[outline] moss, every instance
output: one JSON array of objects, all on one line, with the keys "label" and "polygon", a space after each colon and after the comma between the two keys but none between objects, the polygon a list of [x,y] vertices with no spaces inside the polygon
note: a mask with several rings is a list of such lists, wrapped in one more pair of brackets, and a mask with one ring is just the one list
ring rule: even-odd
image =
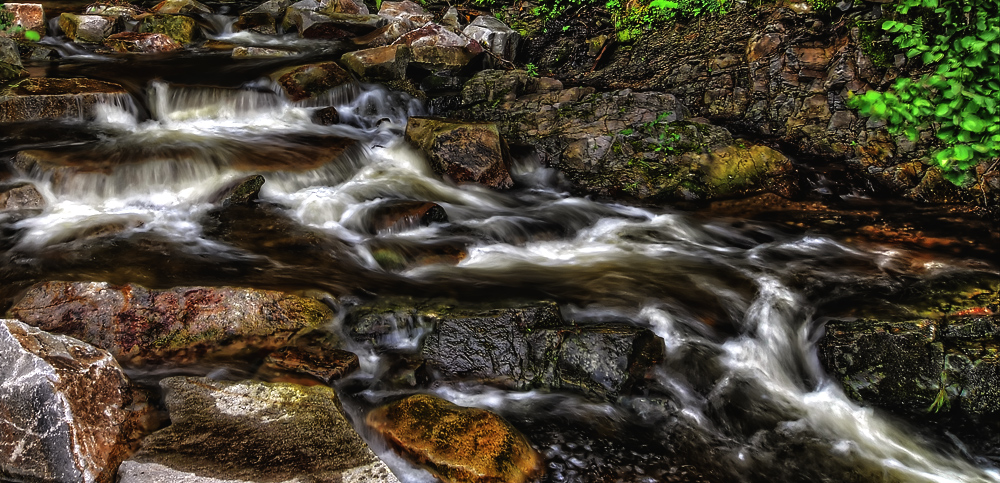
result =
[{"label": "moss", "polygon": [[858,28],[859,34],[858,42],[862,51],[876,66],[884,68],[892,66],[895,49],[889,40],[885,38],[884,33],[881,27],[882,20],[875,20],[871,21],[857,21],[854,25]]}]

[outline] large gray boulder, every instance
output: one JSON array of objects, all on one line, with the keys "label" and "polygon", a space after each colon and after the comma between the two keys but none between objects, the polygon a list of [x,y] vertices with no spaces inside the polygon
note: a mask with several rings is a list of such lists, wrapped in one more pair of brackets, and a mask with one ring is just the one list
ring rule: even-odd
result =
[{"label": "large gray boulder", "polygon": [[109,353],[67,336],[49,334],[15,320],[0,320],[0,480],[64,483],[112,482],[118,465],[130,450],[140,425],[138,413],[131,411],[133,392],[124,373]]},{"label": "large gray boulder", "polygon": [[59,20],[59,27],[68,38],[76,42],[85,43],[101,43],[106,38],[115,32],[118,24],[117,17],[94,15],[77,15],[69,13],[61,13]]},{"label": "large gray boulder", "polygon": [[339,400],[331,388],[320,385],[307,387],[294,384],[249,381],[237,382],[215,381],[203,378],[171,377],[161,381],[172,425],[147,437],[138,452],[121,466],[118,483],[171,483],[181,481],[186,483],[328,481],[351,483],[398,483],[397,479],[359,436],[345,417]]},{"label": "large gray boulder", "polygon": [[463,35],[479,42],[489,52],[505,60],[511,61],[515,59],[521,38],[519,33],[494,17],[484,15],[478,17],[463,30]]}]

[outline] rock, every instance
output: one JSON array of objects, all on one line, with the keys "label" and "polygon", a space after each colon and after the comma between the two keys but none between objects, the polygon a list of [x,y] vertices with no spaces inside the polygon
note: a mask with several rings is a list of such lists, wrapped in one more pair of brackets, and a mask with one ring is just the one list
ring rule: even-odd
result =
[{"label": "rock", "polygon": [[181,481],[195,483],[305,481],[342,481],[346,483],[376,482],[399,483],[394,475],[374,454],[351,426],[334,391],[323,385],[307,387],[287,383],[239,382],[221,382],[203,378],[171,377],[161,381],[172,425],[147,437],[138,452],[119,468],[119,483],[171,483]]},{"label": "rock", "polygon": [[258,377],[273,382],[290,374],[301,374],[310,376],[328,385],[342,378],[359,369],[359,361],[358,356],[350,352],[330,347],[319,347],[310,345],[303,347],[285,347],[268,355],[258,373]]},{"label": "rock", "polygon": [[257,199],[261,188],[265,181],[265,179],[262,175],[256,174],[237,179],[231,182],[222,188],[209,198],[209,202],[215,204],[221,204],[224,206],[235,204],[247,204],[251,203]]},{"label": "rock", "polygon": [[364,48],[372,48],[385,46],[390,44],[406,33],[414,29],[414,24],[408,21],[399,21],[387,24],[365,35],[356,37],[351,40],[355,45]]},{"label": "rock", "polygon": [[277,35],[277,30],[278,20],[283,18],[287,9],[292,4],[292,0],[269,0],[248,11],[242,13],[233,26],[234,31],[252,31],[268,35]]},{"label": "rock", "polygon": [[326,15],[315,12],[307,11],[294,17],[300,37],[314,39],[336,39],[349,38],[370,33],[385,24],[384,19],[375,15],[361,15],[337,13]]},{"label": "rock", "polygon": [[368,7],[361,0],[321,0],[318,11],[327,15],[336,14],[361,15],[369,15]]},{"label": "rock", "polygon": [[94,107],[97,102],[109,101],[115,98],[129,96],[120,85],[84,78],[28,78],[0,90],[0,122],[16,122],[51,119],[74,119],[85,120],[92,119],[94,115]]},{"label": "rock", "polygon": [[405,45],[410,47],[412,56],[411,62],[430,71],[447,70],[456,70],[463,67],[476,56],[484,51],[479,43],[463,37],[437,24],[430,24],[409,32],[394,41],[394,45]]},{"label": "rock", "polygon": [[212,9],[206,5],[201,3],[196,0],[164,0],[151,8],[151,11],[160,14],[213,14]]},{"label": "rock", "polygon": [[383,1],[379,10],[378,15],[387,19],[391,22],[402,20],[410,22],[416,26],[421,26],[433,20],[433,16],[429,13],[420,5],[409,0],[405,0],[400,2]]},{"label": "rock", "polygon": [[326,126],[338,124],[340,121],[339,113],[336,107],[331,106],[329,107],[322,108],[313,112],[311,118],[314,123]]},{"label": "rock", "polygon": [[384,81],[404,79],[411,54],[409,47],[398,45],[385,46],[367,49],[347,53],[342,56],[341,62],[345,67],[365,80],[380,80]]},{"label": "rock", "polygon": [[30,209],[42,209],[45,205],[45,200],[35,186],[27,182],[21,182],[10,185],[0,185],[0,211]]},{"label": "rock", "polygon": [[509,171],[509,154],[495,124],[489,123],[468,123],[437,118],[419,117],[410,117],[405,132],[405,137],[407,141],[423,150],[430,160],[431,166],[438,174],[446,175],[457,182],[473,182],[499,189],[506,189],[514,186]]},{"label": "rock", "polygon": [[860,401],[922,418],[934,413],[945,412],[969,418],[978,423],[995,424],[1000,398],[1000,363],[997,359],[996,339],[1000,334],[1000,317],[984,310],[987,315],[964,316],[896,322],[875,319],[831,320],[826,324],[826,333],[818,344],[821,362],[843,386],[848,395]]},{"label": "rock", "polygon": [[396,233],[431,224],[447,222],[448,218],[444,209],[438,203],[410,200],[387,200],[377,204],[370,208],[355,215],[356,224],[361,226],[350,225],[353,227],[367,233]]},{"label": "rock", "polygon": [[140,22],[138,28],[138,32],[143,33],[157,33],[164,34],[183,45],[188,45],[197,37],[198,33],[195,21],[190,17],[183,15],[155,14],[144,17]]},{"label": "rock", "polygon": [[114,3],[93,3],[85,7],[84,14],[91,15],[96,15],[114,17],[119,17],[125,20],[133,20],[145,11],[141,8],[122,1],[117,1]]},{"label": "rock", "polygon": [[13,40],[4,37],[0,37],[0,84],[26,77],[29,75],[22,65],[17,45]]},{"label": "rock", "polygon": [[423,464],[442,480],[449,483],[468,482],[473,483],[500,482],[521,483],[531,481],[542,472],[542,458],[531,446],[525,437],[498,415],[481,409],[461,407],[439,398],[428,395],[415,395],[376,409],[368,414],[366,422],[412,460]]},{"label": "rock", "polygon": [[65,483],[113,482],[116,469],[135,443],[140,414],[129,409],[135,400],[128,379],[110,354],[70,337],[49,334],[15,320],[0,320],[0,475],[19,481],[39,481]]},{"label": "rock", "polygon": [[503,59],[510,61],[515,59],[520,43],[520,34],[492,16],[483,15],[478,17],[463,30],[463,35],[479,42],[486,50]]},{"label": "rock", "polygon": [[441,24],[449,30],[458,33],[462,33],[461,24],[457,7],[452,6],[442,15]]},{"label": "rock", "polygon": [[381,268],[387,270],[400,271],[422,266],[436,264],[456,265],[468,256],[468,252],[466,242],[459,240],[441,240],[428,242],[409,239],[404,237],[392,239],[377,237],[365,244],[375,260]]},{"label": "rock", "polygon": [[497,70],[484,70],[473,76],[464,86],[462,90],[462,102],[466,105],[486,104],[491,105],[504,101],[513,101],[520,96],[537,92],[539,88],[539,79],[529,75],[526,71],[520,70],[509,71]]},{"label": "rock", "polygon": [[323,324],[333,317],[330,309],[318,300],[273,291],[227,287],[183,287],[166,290],[150,290],[137,285],[117,286],[105,283],[69,282],[48,282],[34,285],[9,311],[10,315],[45,330],[74,336],[109,351],[122,363],[138,365],[148,361],[169,360],[178,363],[189,363],[213,358],[244,357],[274,350],[285,345],[299,330]]},{"label": "rock", "polygon": [[34,3],[3,3],[3,10],[12,17],[10,23],[11,26],[21,27],[21,29],[10,29],[0,30],[0,37],[23,38],[24,31],[31,30],[36,32],[40,35],[45,35],[46,31],[46,20],[43,5]]},{"label": "rock", "polygon": [[315,13],[320,7],[320,3],[316,0],[301,0],[288,6],[285,10],[282,26],[286,30],[301,25],[302,21],[301,17],[310,13]]},{"label": "rock", "polygon": [[279,84],[286,95],[293,103],[316,97],[334,88],[352,81],[351,76],[335,62],[323,62],[290,67],[272,73],[270,77],[273,81]]},{"label": "rock", "polygon": [[117,52],[142,53],[154,53],[169,52],[179,50],[184,47],[165,34],[157,33],[141,33],[128,31],[111,35],[104,40],[104,45]]},{"label": "rock", "polygon": [[99,43],[103,42],[105,38],[115,32],[117,25],[117,18],[95,15],[76,15],[68,13],[62,13],[59,18],[59,27],[68,38],[76,42],[91,43]]},{"label": "rock", "polygon": [[273,58],[288,57],[298,55],[294,51],[251,46],[238,46],[233,49],[232,54],[232,58]]}]

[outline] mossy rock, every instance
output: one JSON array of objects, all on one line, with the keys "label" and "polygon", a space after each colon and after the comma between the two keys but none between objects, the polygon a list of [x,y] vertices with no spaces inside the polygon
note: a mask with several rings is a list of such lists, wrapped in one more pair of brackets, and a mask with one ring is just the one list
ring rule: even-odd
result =
[{"label": "mossy rock", "polygon": [[184,15],[154,14],[143,18],[139,25],[139,33],[159,33],[167,35],[177,42],[183,45],[191,44],[197,37],[199,32],[196,23],[193,18]]}]

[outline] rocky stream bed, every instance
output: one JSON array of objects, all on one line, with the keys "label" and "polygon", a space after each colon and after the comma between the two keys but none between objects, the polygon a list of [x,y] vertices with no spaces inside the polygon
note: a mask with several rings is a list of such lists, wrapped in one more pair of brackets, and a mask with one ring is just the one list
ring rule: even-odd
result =
[{"label": "rocky stream bed", "polygon": [[0,470],[0,482],[289,482],[1000,482],[1000,229],[1000,171],[985,162],[961,188],[921,162],[934,141],[896,139],[846,106],[848,93],[881,88],[919,68],[890,52],[870,28],[883,18],[882,2],[844,2],[822,13],[805,3],[741,4],[728,14],[646,33],[630,44],[616,41],[607,12],[587,6],[543,23],[525,2],[488,11],[474,4],[310,0],[225,1],[167,0],[158,4],[68,1],[3,4],[0,37]]}]

